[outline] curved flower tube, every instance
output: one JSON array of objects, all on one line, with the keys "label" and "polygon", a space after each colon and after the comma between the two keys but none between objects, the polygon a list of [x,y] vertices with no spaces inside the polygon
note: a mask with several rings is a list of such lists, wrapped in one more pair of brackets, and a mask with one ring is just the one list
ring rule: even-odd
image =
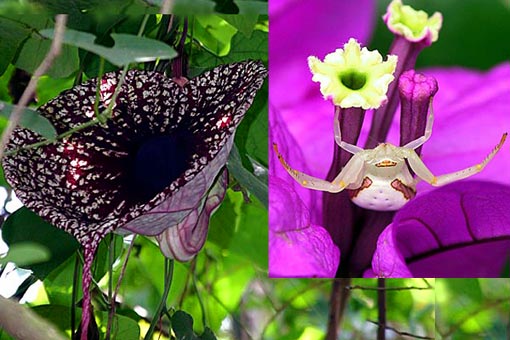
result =
[{"label": "curved flower tube", "polygon": [[160,234],[156,236],[160,249],[165,256],[180,261],[189,261],[201,250],[206,240],[209,224],[210,217],[214,211],[222,202],[226,192],[228,179],[228,172],[225,168],[207,194],[182,221],[172,227],[168,228]]}]

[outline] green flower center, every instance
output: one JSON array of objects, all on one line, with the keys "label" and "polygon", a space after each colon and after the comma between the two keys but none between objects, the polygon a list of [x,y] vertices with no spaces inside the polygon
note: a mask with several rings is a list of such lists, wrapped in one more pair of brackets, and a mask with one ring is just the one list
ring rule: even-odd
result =
[{"label": "green flower center", "polygon": [[351,70],[340,75],[340,80],[343,85],[348,88],[352,90],[358,90],[362,88],[363,88],[366,83],[367,79],[366,75],[363,73],[359,73],[355,71]]},{"label": "green flower center", "polygon": [[400,20],[401,23],[409,28],[415,36],[419,36],[423,30],[428,24],[428,15],[416,15],[414,10],[411,8],[404,8],[407,6],[404,6]]}]

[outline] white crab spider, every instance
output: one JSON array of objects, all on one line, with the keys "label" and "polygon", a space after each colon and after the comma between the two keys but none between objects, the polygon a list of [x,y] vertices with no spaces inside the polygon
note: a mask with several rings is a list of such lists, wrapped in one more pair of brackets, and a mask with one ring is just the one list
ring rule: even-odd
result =
[{"label": "white crab spider", "polygon": [[[334,130],[336,144],[354,155],[332,182],[310,176],[291,168],[278,151],[277,144],[273,145],[280,161],[289,174],[299,183],[306,188],[334,193],[338,193],[345,189],[351,189],[349,193],[352,201],[358,206],[368,209],[382,211],[396,211],[416,195],[416,185],[421,179],[435,186],[440,186],[469,177],[481,171],[501,148],[508,134],[504,133],[500,141],[488,156],[480,163],[459,171],[439,176],[434,176],[414,150],[424,144],[431,136],[433,121],[432,103],[430,103],[430,110],[424,135],[412,141],[401,147],[388,143],[382,143],[373,149],[364,149],[341,140],[341,134],[337,111],[336,109]],[[409,168],[416,174],[417,178],[412,177]]]}]

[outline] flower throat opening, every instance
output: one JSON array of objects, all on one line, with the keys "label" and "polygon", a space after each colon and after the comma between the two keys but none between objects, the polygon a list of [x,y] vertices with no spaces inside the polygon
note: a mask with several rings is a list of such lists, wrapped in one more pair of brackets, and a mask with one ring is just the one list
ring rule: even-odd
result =
[{"label": "flower throat opening", "polygon": [[180,132],[169,135],[154,136],[144,141],[139,146],[133,159],[128,180],[131,182],[127,185],[132,188],[131,192],[137,201],[145,201],[149,200],[162,191],[175,180],[181,176],[189,166],[192,157],[193,143],[192,134]]},{"label": "flower throat opening", "polygon": [[364,87],[365,84],[367,79],[365,74],[356,72],[357,71],[350,71],[340,75],[340,80],[343,85],[352,90],[358,90]]}]

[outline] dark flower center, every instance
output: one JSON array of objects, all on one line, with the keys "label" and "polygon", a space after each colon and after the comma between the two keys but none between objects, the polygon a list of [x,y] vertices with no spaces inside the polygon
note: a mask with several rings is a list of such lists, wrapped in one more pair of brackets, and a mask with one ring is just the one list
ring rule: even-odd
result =
[{"label": "dark flower center", "polygon": [[136,201],[145,201],[149,200],[162,191],[176,179],[183,174],[188,167],[192,156],[193,139],[190,133],[181,132],[166,136],[160,136],[152,137],[146,140],[141,144],[136,152],[132,166],[128,184]]},{"label": "dark flower center", "polygon": [[340,80],[343,85],[352,90],[358,90],[362,88],[366,83],[366,75],[363,73],[359,73],[353,70],[352,71],[346,72],[340,75]]}]

